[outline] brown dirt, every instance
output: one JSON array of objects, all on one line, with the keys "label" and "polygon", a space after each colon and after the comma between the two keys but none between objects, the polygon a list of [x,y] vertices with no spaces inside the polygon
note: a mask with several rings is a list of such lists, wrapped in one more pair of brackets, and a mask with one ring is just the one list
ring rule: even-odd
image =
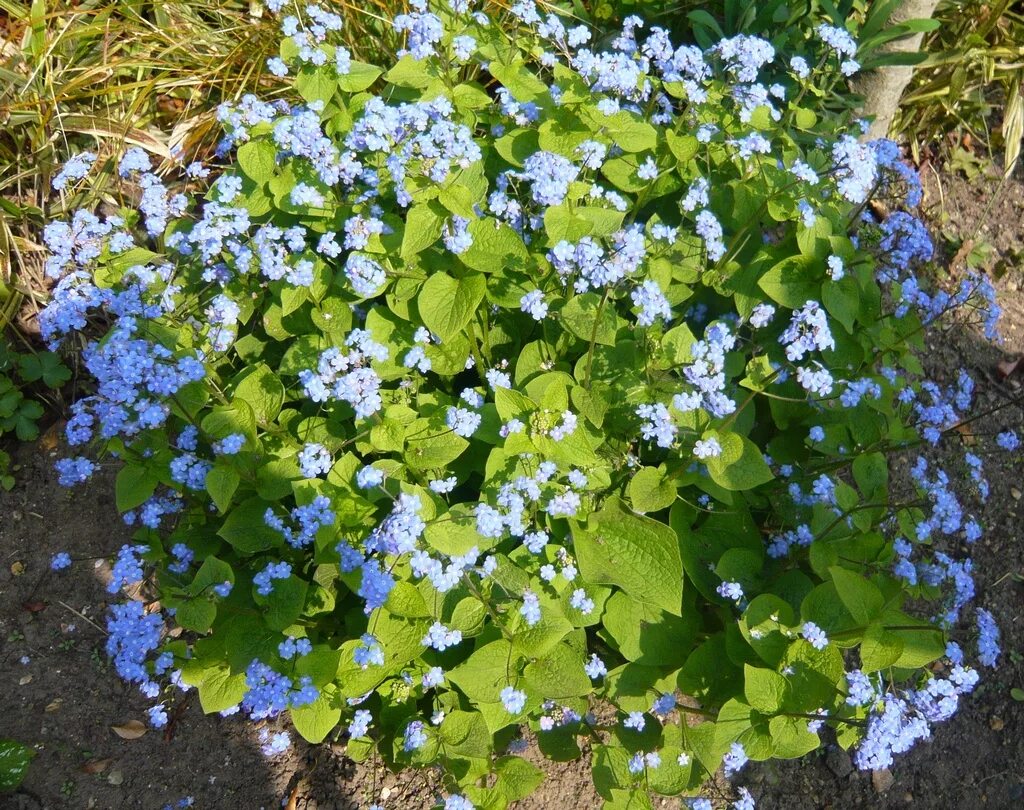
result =
[{"label": "brown dirt", "polygon": [[[137,740],[122,740],[110,728],[129,720],[144,720],[147,703],[134,687],[124,687],[110,669],[103,652],[106,558],[129,538],[113,505],[111,470],[71,494],[57,486],[52,464],[57,454],[40,444],[16,449],[16,489],[0,495],[0,681],[5,709],[0,715],[0,738],[14,738],[36,746],[38,753],[20,793],[0,799],[3,808],[157,808],[190,795],[198,808],[292,808],[312,810],[353,810],[379,798],[387,809],[414,810],[434,806],[439,783],[436,772],[391,774],[382,767],[352,765],[340,745],[312,748],[299,741],[288,755],[269,762],[260,753],[253,728],[235,719],[204,716],[195,699],[178,704],[169,734],[151,730]],[[801,761],[747,766],[739,782],[750,787],[761,809],[803,810],[865,806],[927,810],[966,807],[1014,808],[1024,806],[1024,705],[1010,698],[1011,687],[1024,687],[1024,550],[1022,546],[1024,462],[1005,453],[993,456],[986,467],[993,494],[983,513],[988,532],[975,551],[977,602],[993,611],[1002,628],[1004,653],[1000,668],[986,679],[953,720],[935,729],[934,738],[897,761],[889,780],[853,771],[848,756],[832,745]],[[932,221],[955,240],[943,247],[947,258],[956,259],[962,239],[987,240],[994,248],[988,264],[1005,273],[999,283],[1006,345],[994,349],[968,329],[957,329],[930,345],[928,361],[934,375],[947,379],[963,364],[977,377],[977,407],[982,410],[1021,396],[1024,368],[1007,381],[997,377],[996,363],[1024,354],[1024,271],[1020,268],[1024,247],[1024,182],[1010,182],[990,206],[993,182],[929,177],[927,203]],[[535,795],[520,804],[521,810],[591,809],[600,806],[585,763],[546,764],[548,778]],[[1020,404],[976,423],[978,435],[1024,425]],[[52,553],[68,550],[76,561],[68,573],[54,574],[47,569]],[[655,807],[679,807],[678,800],[658,800]]]}]

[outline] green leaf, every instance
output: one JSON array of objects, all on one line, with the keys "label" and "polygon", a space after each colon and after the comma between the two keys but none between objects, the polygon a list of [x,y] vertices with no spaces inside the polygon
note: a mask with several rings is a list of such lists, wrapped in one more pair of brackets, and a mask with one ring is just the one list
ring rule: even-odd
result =
[{"label": "green leaf", "polygon": [[838,282],[832,281],[826,281],[822,286],[822,302],[828,314],[841,323],[848,333],[853,334],[855,324],[860,307],[860,290],[855,275],[849,274],[842,277]]},{"label": "green leaf", "polygon": [[707,460],[708,471],[713,481],[723,488],[733,491],[742,491],[752,489],[770,480],[774,477],[758,447],[748,438],[735,433],[726,433],[718,437],[722,450],[721,454]]},{"label": "green leaf", "polygon": [[447,556],[460,556],[466,554],[471,548],[483,545],[481,537],[476,530],[476,522],[470,504],[456,504],[448,513],[439,515],[435,520],[428,522],[424,534],[425,541],[434,549]]},{"label": "green leaf", "polygon": [[347,73],[338,76],[337,83],[338,88],[345,92],[358,93],[370,87],[384,71],[373,65],[353,60]]},{"label": "green leaf", "polygon": [[494,787],[496,792],[500,793],[508,803],[527,798],[544,780],[544,772],[535,765],[520,757],[514,756],[505,756],[496,760],[494,764],[494,770],[497,775],[497,781]]},{"label": "green leaf", "polygon": [[840,600],[857,622],[863,625],[868,625],[880,616],[885,601],[881,591],[875,584],[858,574],[840,566],[834,566],[828,569]]},{"label": "green leaf", "polygon": [[483,716],[477,711],[471,712],[455,710],[446,715],[439,729],[439,736],[445,756],[480,758],[488,758],[491,753],[491,735]]},{"label": "green leaf", "polygon": [[239,165],[244,174],[259,185],[266,183],[274,176],[277,166],[276,158],[278,149],[269,140],[257,139],[246,142],[237,149],[237,157]]},{"label": "green leaf", "polygon": [[177,605],[175,616],[175,622],[184,629],[199,633],[206,633],[214,623],[217,612],[217,606],[207,598],[194,598]]},{"label": "green leaf", "polygon": [[675,501],[677,493],[675,484],[666,478],[664,468],[644,467],[630,479],[627,489],[627,494],[634,510],[640,513],[655,512],[668,507]]},{"label": "green leaf", "polygon": [[867,628],[860,646],[861,668],[869,672],[887,669],[898,661],[903,653],[904,645],[899,633],[886,631],[883,625],[876,623]]},{"label": "green leaf", "polygon": [[513,634],[512,641],[514,649],[527,656],[541,656],[549,651],[573,630],[572,624],[565,618],[555,614],[551,611],[547,611],[542,614],[541,619],[532,626],[523,623]]},{"label": "green leaf", "polygon": [[657,144],[658,131],[649,123],[643,120],[635,113],[622,111],[608,117],[594,108],[585,110],[594,125],[605,132],[615,144],[625,152],[636,153],[655,149]]},{"label": "green leaf", "polygon": [[772,714],[780,711],[786,700],[788,689],[788,685],[786,679],[774,670],[751,666],[747,663],[744,667],[744,695],[747,702],[755,709],[764,714]]},{"label": "green leaf", "polygon": [[462,454],[469,445],[469,441],[451,432],[439,419],[417,419],[408,428],[406,436],[406,449],[405,456],[406,462],[412,469],[423,470],[445,468]]},{"label": "green leaf", "polygon": [[560,318],[567,329],[577,337],[588,343],[592,341],[603,345],[614,346],[616,342],[617,320],[614,307],[606,302],[603,306],[601,297],[595,293],[590,292],[572,297],[560,312]]},{"label": "green leaf", "polygon": [[774,301],[788,308],[797,309],[804,306],[808,300],[820,300],[821,284],[815,277],[820,271],[816,270],[817,261],[813,258],[805,256],[789,256],[771,267],[761,278],[758,283],[762,290]]},{"label": "green leaf", "polygon": [[249,406],[259,424],[266,425],[274,421],[281,410],[285,397],[285,388],[279,377],[265,364],[261,363],[243,374],[237,384],[233,396],[233,402],[239,399]]},{"label": "green leaf", "polygon": [[233,570],[230,565],[214,556],[208,556],[198,570],[192,582],[187,589],[187,593],[191,596],[205,595],[209,589],[224,582],[234,583],[235,579]]},{"label": "green leaf", "polygon": [[321,743],[333,729],[337,727],[342,715],[342,700],[336,686],[329,683],[323,687],[317,699],[311,703],[291,709],[290,716],[295,728],[306,741],[315,744]]},{"label": "green leaf", "polygon": [[225,514],[230,507],[233,496],[240,482],[240,476],[233,468],[218,463],[208,472],[205,481],[206,489],[221,514]]},{"label": "green leaf", "polygon": [[436,242],[440,238],[443,226],[448,214],[436,201],[414,204],[407,214],[401,249],[401,257],[407,261]]},{"label": "green leaf", "polygon": [[286,578],[273,580],[273,589],[269,595],[255,594],[254,598],[257,604],[265,607],[264,618],[270,628],[276,630],[283,630],[293,624],[300,616],[304,607],[309,583],[293,574]]},{"label": "green leaf", "polygon": [[502,639],[490,643],[476,649],[467,660],[448,673],[448,679],[461,691],[472,700],[479,703],[494,703],[500,701],[500,691],[510,684],[510,679],[518,670],[518,662],[522,660],[522,656],[515,652],[510,642]]},{"label": "green leaf", "polygon": [[44,384],[51,388],[56,388],[71,379],[71,370],[64,365],[56,354],[48,351],[22,355],[19,359],[19,374],[24,381],[31,382],[42,380]]},{"label": "green leaf", "polygon": [[137,508],[147,501],[154,493],[159,481],[156,475],[146,468],[134,465],[126,465],[119,470],[115,483],[115,499],[118,511],[125,512]]},{"label": "green leaf", "polygon": [[230,435],[239,433],[250,439],[255,439],[257,425],[255,412],[245,399],[237,397],[227,406],[220,405],[213,407],[202,420],[200,424],[201,430],[210,437],[214,439],[222,439]]},{"label": "green leaf", "polygon": [[489,63],[488,70],[492,76],[506,88],[518,102],[541,102],[545,99],[550,99],[547,85],[535,76],[526,66],[521,59],[510,63],[503,63],[496,60]]},{"label": "green leaf", "polygon": [[680,164],[684,166],[696,155],[699,149],[699,143],[694,135],[678,135],[670,130],[666,130],[666,136],[667,142],[670,150]]},{"label": "green leaf", "polygon": [[0,741],[0,791],[11,791],[19,787],[24,779],[31,761],[35,755],[35,750],[21,743],[9,739]]},{"label": "green leaf", "polygon": [[210,668],[197,686],[201,705],[205,713],[210,714],[228,709],[238,705],[247,691],[244,672],[232,673],[228,667],[224,665]]},{"label": "green leaf", "polygon": [[444,341],[448,340],[459,334],[476,312],[485,293],[486,285],[483,275],[474,273],[457,280],[444,273],[435,273],[425,282],[417,300],[417,304],[420,316],[424,324]]},{"label": "green leaf", "polygon": [[860,454],[854,461],[852,467],[854,478],[859,488],[866,499],[872,499],[876,493],[883,493],[888,483],[888,466],[886,458],[881,452]]},{"label": "green leaf", "polygon": [[539,698],[556,700],[587,695],[592,691],[592,683],[583,668],[583,657],[580,652],[563,643],[559,643],[543,656],[528,664],[523,673],[527,685]]},{"label": "green leaf", "polygon": [[251,554],[283,545],[284,539],[278,532],[266,525],[264,515],[271,504],[255,496],[243,502],[231,511],[218,532],[219,536],[223,538],[242,554]]},{"label": "green leaf", "polygon": [[318,67],[306,64],[299,69],[294,85],[299,94],[308,102],[314,102],[319,101],[325,104],[331,100],[338,85],[334,75],[334,67],[325,65]]},{"label": "green leaf", "polygon": [[660,609],[639,601],[621,592],[615,592],[606,603],[602,623],[623,657],[630,661],[646,666],[656,666],[678,664],[680,651],[691,648],[697,630],[695,618],[692,614],[681,617],[671,615]]},{"label": "green leaf", "polygon": [[797,718],[780,715],[769,720],[769,729],[773,748],[772,756],[779,759],[796,759],[820,747],[820,740],[817,735],[810,732],[807,728],[808,720],[801,718]]},{"label": "green leaf", "polygon": [[600,511],[592,514],[586,528],[575,531],[574,538],[581,572],[585,581],[592,583],[617,585],[634,598],[661,608],[672,615],[681,615],[682,586],[682,564],[679,551],[679,541],[674,531],[663,523],[626,512],[618,499],[610,498]]},{"label": "green leaf", "polygon": [[471,247],[457,257],[466,267],[486,273],[496,273],[510,269],[526,269],[529,262],[529,255],[520,235],[509,226],[492,218],[485,217],[470,221],[468,231],[473,240]]}]

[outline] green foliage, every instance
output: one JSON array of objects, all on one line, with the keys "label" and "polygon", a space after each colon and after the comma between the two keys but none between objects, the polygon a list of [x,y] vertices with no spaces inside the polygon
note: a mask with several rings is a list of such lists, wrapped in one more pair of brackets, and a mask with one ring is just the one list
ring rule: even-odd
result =
[{"label": "green foliage", "polygon": [[[33,394],[40,388],[58,389],[71,378],[71,372],[53,352],[15,353],[8,345],[5,338],[0,335],[0,439],[9,433],[21,441],[32,441],[39,436],[38,422],[44,411],[44,407]],[[9,476],[0,474],[0,486],[8,490],[12,482]],[[1,474],[6,468],[6,462],[0,469]]]}]

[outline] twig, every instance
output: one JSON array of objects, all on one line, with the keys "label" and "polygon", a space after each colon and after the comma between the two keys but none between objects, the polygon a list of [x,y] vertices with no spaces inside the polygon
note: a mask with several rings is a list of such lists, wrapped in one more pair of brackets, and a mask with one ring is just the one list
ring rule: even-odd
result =
[{"label": "twig", "polygon": [[90,624],[98,630],[104,635],[109,635],[108,632],[82,613],[69,606],[62,601],[58,600],[57,604],[58,604],[67,610]]}]

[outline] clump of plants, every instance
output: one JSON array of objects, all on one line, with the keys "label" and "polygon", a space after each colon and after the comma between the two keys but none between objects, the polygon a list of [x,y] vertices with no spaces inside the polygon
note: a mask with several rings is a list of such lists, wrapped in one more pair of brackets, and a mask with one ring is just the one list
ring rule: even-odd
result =
[{"label": "clump of plants", "polygon": [[[71,378],[71,372],[54,352],[16,352],[4,337],[0,334],[0,440],[15,438],[22,441],[31,441],[39,436],[39,421],[45,409],[39,400],[38,388],[58,389]],[[10,455],[0,448],[0,489],[10,489],[15,482],[10,473]]]},{"label": "clump of plants", "polygon": [[[526,1],[499,15],[455,0],[394,18],[407,43],[387,70],[357,61],[332,39],[344,20],[315,5],[282,16],[283,43],[269,67],[298,95],[269,103],[250,96],[220,109],[222,167],[182,166],[196,193],[171,195],[140,149],[100,168],[85,154],[63,174],[67,182],[113,172],[138,205],[104,217],[84,209],[46,229],[55,294],[39,322],[47,340],[80,354],[96,388],[74,404],[67,442],[120,460],[116,500],[136,534],[115,560],[109,591],[131,596],[111,609],[108,649],[119,673],[155,701],[149,719],[160,727],[181,689],[196,689],[204,709],[255,721],[269,757],[289,747],[292,729],[311,742],[344,736],[355,760],[377,753],[392,767],[443,765],[448,809],[503,806],[530,793],[543,774],[519,756],[528,729],[549,758],[570,760],[590,745],[596,786],[609,807],[650,807],[650,794],[695,796],[710,773],[736,774],[749,759],[797,758],[821,746],[826,726],[862,769],[884,768],[949,716],[999,654],[997,628],[979,609],[977,656],[956,642],[958,621],[975,610],[969,550],[983,531],[970,509],[988,493],[978,455],[948,474],[917,457],[910,489],[889,486],[889,458],[937,443],[970,413],[973,385],[965,373],[949,388],[926,379],[915,353],[931,323],[959,316],[993,331],[997,312],[988,282],[974,275],[954,289],[931,289],[914,272],[932,257],[929,233],[913,213],[921,190],[892,141],[859,142],[857,124],[822,110],[856,65],[857,45],[842,28],[823,21],[804,53],[780,54],[765,40],[739,35],[701,50],[631,17],[607,44]],[[83,454],[59,462],[66,483],[87,479],[97,463]],[[867,208],[876,199],[894,212],[879,222]],[[767,87],[757,79],[768,68],[788,78]]]}]

